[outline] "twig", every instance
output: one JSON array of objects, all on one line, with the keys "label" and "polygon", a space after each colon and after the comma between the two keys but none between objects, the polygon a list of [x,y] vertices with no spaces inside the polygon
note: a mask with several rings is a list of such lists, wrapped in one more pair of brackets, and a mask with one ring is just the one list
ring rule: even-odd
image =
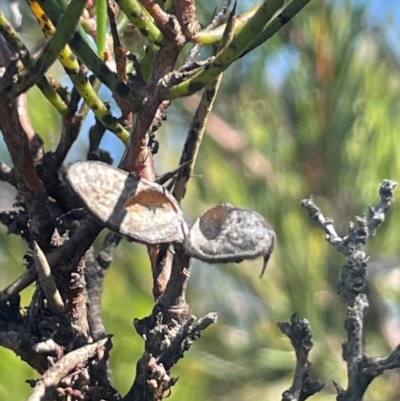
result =
[{"label": "twig", "polygon": [[370,374],[374,376],[381,374],[385,370],[389,370],[394,369],[400,367],[400,345],[398,345],[389,355],[385,357],[367,358],[365,360],[365,368],[363,362],[361,365],[361,372],[366,374]]},{"label": "twig", "polygon": [[[65,243],[47,255],[50,266],[58,265],[58,268],[62,270],[71,269],[71,266],[75,266],[79,261],[101,231],[104,227],[91,218],[82,221],[80,226],[72,237]],[[73,256],[71,260],[71,255]]]},{"label": "twig", "polygon": [[87,295],[88,299],[87,303],[88,311],[87,310],[90,334],[92,338],[96,340],[104,335],[106,331],[103,323],[101,309],[101,298],[103,291],[104,276],[112,261],[116,249],[122,238],[121,236],[110,231],[105,238],[98,256],[94,259],[93,250],[89,251],[86,257],[86,265],[85,274],[87,290]]},{"label": "twig", "polygon": [[[220,25],[227,12],[229,5],[230,7],[231,0],[226,0],[220,12],[216,14],[211,23],[206,29],[202,30],[194,37],[194,41],[199,45],[208,44],[212,44],[218,42],[222,39],[224,31],[226,28],[226,24]],[[260,7],[262,3],[261,2],[251,7],[242,14],[236,15],[237,23],[235,28],[238,32],[242,27],[256,12]]]},{"label": "twig", "polygon": [[63,123],[61,137],[55,152],[54,153],[54,164],[52,170],[53,173],[58,171],[70,149],[77,138],[79,134],[84,116],[74,113],[68,113],[66,117],[63,119]]},{"label": "twig", "polygon": [[[51,267],[57,266],[59,269],[63,270],[70,269],[71,266],[78,262],[91,244],[103,228],[102,226],[91,219],[83,221],[81,226],[72,238],[64,244],[48,254],[47,259]],[[37,278],[37,272],[33,269],[29,269],[25,272],[12,283],[0,292],[0,302],[8,300],[12,295],[20,292],[34,282]],[[70,256],[73,249],[76,253],[71,261]]]},{"label": "twig", "polygon": [[88,319],[88,300],[85,275],[85,268],[86,268],[84,255],[77,262],[70,265],[70,280],[64,288],[63,291],[66,297],[66,312],[72,328],[74,332],[74,345],[77,346],[88,343],[90,339],[90,329]]},{"label": "twig", "polygon": [[[223,5],[220,12],[215,14],[210,24],[205,28],[204,32],[208,32],[214,29],[221,24],[226,15],[231,2],[231,0],[226,0]],[[196,43],[190,51],[188,55],[184,64],[180,67],[178,71],[182,71],[190,69],[194,66],[196,57],[200,52],[203,45],[202,43]],[[221,40],[224,32],[225,27],[223,27],[221,33]]]},{"label": "twig", "polygon": [[177,167],[177,168],[170,171],[168,171],[160,176],[157,176],[155,182],[161,185],[165,184],[167,182],[173,178],[177,176],[181,169],[191,162],[191,160],[188,160],[188,161]]},{"label": "twig", "polygon": [[217,321],[218,315],[214,312],[210,312],[205,316],[197,320],[194,316],[190,317],[185,324],[183,324],[169,346],[158,359],[158,362],[168,371],[176,364],[178,360],[184,356],[184,352],[188,351],[195,340],[199,338],[202,332]]},{"label": "twig", "polygon": [[173,259],[170,279],[164,293],[159,300],[155,308],[163,311],[165,321],[168,321],[172,319],[179,321],[185,321],[188,315],[188,305],[185,299],[185,293],[188,279],[190,275],[191,257],[186,252],[183,246],[177,244],[174,248],[175,253]]},{"label": "twig", "polygon": [[[83,72],[79,63],[75,55],[71,50],[70,46],[67,43],[60,51],[58,58],[73,83],[75,88],[86,102],[95,115],[102,123],[106,127],[125,143],[128,141],[129,133],[117,120],[111,113],[108,108],[100,98],[88,78]],[[32,2],[31,6],[37,18],[41,23],[42,29],[47,38],[51,38],[55,36],[60,28],[55,29],[55,27],[50,20],[46,16],[46,22],[43,24],[40,18],[43,14],[42,8],[37,4],[36,7],[32,7]]]},{"label": "twig", "polygon": [[368,231],[368,236],[370,237],[374,236],[379,225],[383,222],[385,218],[385,214],[388,210],[393,202],[393,192],[397,184],[397,182],[390,180],[384,180],[380,188],[379,194],[381,199],[377,206],[374,207],[372,206],[369,207],[369,218],[367,223]]},{"label": "twig", "polygon": [[97,256],[96,260],[100,267],[104,270],[108,269],[113,259],[115,251],[119,244],[122,238],[122,236],[113,232],[109,232],[106,236],[103,243],[100,251]]},{"label": "twig", "polygon": [[244,51],[248,48],[249,42],[253,42],[254,32],[261,31],[283,4],[283,0],[270,0],[262,3],[260,7],[244,26],[237,32],[233,36],[232,40],[217,53],[216,57],[205,66],[200,67],[197,72],[187,79],[171,87],[165,89],[161,94],[164,98],[173,99],[178,97],[187,96],[196,92],[211,82],[231,64],[241,56]]},{"label": "twig", "polygon": [[[58,180],[58,172],[61,167],[64,160],[79,134],[82,124],[90,109],[89,108],[86,102],[83,102],[78,113],[78,106],[81,99],[81,96],[74,86],[69,96],[69,100],[67,112],[63,119],[62,130],[60,140],[54,153],[48,152],[45,157],[51,157],[51,165],[45,169],[52,171],[52,180]],[[95,87],[92,77],[88,78],[93,87]]]},{"label": "twig", "polygon": [[[127,67],[127,56],[128,50],[122,45],[118,31],[116,19],[117,12],[116,5],[113,0],[108,0],[107,5],[107,10],[113,45],[115,63],[118,77],[125,83],[128,81],[126,65]],[[133,121],[132,109],[128,101],[123,97],[115,95],[115,99],[121,111],[121,115],[120,119],[125,127],[131,129]]]},{"label": "twig", "polygon": [[177,16],[169,14],[163,10],[161,6],[154,0],[141,0],[141,2],[146,9],[153,18],[157,26],[163,34],[169,41],[181,44],[185,44],[185,36],[183,36],[182,31],[183,26],[180,25],[178,21]]},{"label": "twig", "polygon": [[40,285],[47,300],[48,307],[52,312],[56,314],[65,312],[65,307],[61,296],[59,290],[58,290],[51,272],[51,269],[45,255],[38,245],[35,240],[33,243],[33,255],[35,263],[36,271],[37,271]]},{"label": "twig", "polygon": [[102,339],[95,343],[86,345],[67,354],[54,364],[45,372],[40,380],[38,380],[32,393],[26,401],[43,401],[52,400],[56,393],[56,388],[59,383],[63,379],[74,369],[79,365],[87,363],[89,360],[97,355],[99,359],[102,359],[102,355],[109,338]]},{"label": "twig", "polygon": [[[222,79],[222,72],[213,81],[206,85],[205,89],[202,96],[190,126],[189,131],[184,146],[179,164],[181,166],[188,164],[179,171],[174,187],[173,194],[179,203],[181,202],[185,195],[188,182],[191,177],[197,156],[203,137],[206,125],[214,103],[218,89]],[[235,6],[229,17],[219,49],[223,49],[231,41],[235,23]]]},{"label": "twig", "polygon": [[166,290],[159,299],[153,310],[151,315],[143,319],[135,319],[134,323],[136,330],[145,340],[145,351],[137,366],[135,381],[123,401],[133,401],[139,399],[156,401],[163,398],[163,394],[175,384],[177,379],[170,376],[170,370],[200,335],[200,332],[216,321],[217,317],[216,313],[210,313],[203,318],[198,320],[193,316],[189,316],[189,307],[185,299],[185,292],[190,269],[191,258],[186,253],[183,247],[177,245],[174,252],[171,274]]},{"label": "twig", "polygon": [[[52,232],[51,212],[46,192],[43,183],[39,180],[34,163],[30,141],[28,135],[24,130],[21,121],[27,116],[20,116],[18,99],[7,100],[1,97],[0,106],[1,111],[0,116],[0,127],[14,166],[18,180],[19,186],[19,193],[26,206],[31,221],[30,232],[37,241],[43,246],[47,244]],[[12,67],[11,56],[4,40],[0,40],[0,54],[1,54],[0,67],[8,66],[7,71]]]},{"label": "twig", "polygon": [[31,154],[28,138],[21,125],[19,119],[16,100],[9,102],[4,99],[0,106],[2,112],[0,115],[0,126],[3,132],[3,136],[5,141],[17,173],[20,185],[19,190],[20,194],[26,205],[31,221],[30,231],[41,246],[45,246],[52,233],[51,213],[46,192],[42,182],[40,181],[35,168]]},{"label": "twig", "polygon": [[39,372],[42,373],[47,369],[48,364],[47,355],[45,354],[38,354],[33,348],[36,343],[34,337],[24,333],[22,332],[10,331],[0,331],[0,346],[1,346],[13,351],[16,354],[23,360]]},{"label": "twig", "polygon": [[179,171],[174,188],[173,193],[178,202],[181,202],[185,195],[188,182],[191,177],[198,153],[203,137],[209,114],[211,112],[216,95],[222,78],[222,73],[218,78],[211,83],[207,85],[201,99],[193,119],[191,123],[179,164],[181,166],[185,166]]},{"label": "twig", "polygon": [[173,252],[172,247],[168,244],[164,244],[157,247],[148,247],[148,251],[152,266],[153,286],[152,290],[154,299],[157,302],[164,292],[170,279],[173,259]]},{"label": "twig", "polygon": [[162,399],[162,394],[167,391],[176,383],[177,379],[169,376],[163,366],[157,363],[157,360],[149,353],[145,352],[136,364],[136,376],[133,385],[127,394],[123,397],[122,401],[134,401],[138,400],[149,401],[154,401]]},{"label": "twig", "polygon": [[366,369],[362,374],[360,371],[361,365],[365,357],[363,351],[363,326],[364,312],[368,305],[366,294],[359,294],[355,300],[354,307],[348,307],[344,324],[347,334],[347,342],[342,343],[343,354],[343,358],[346,362],[348,375],[348,386],[346,390],[341,389],[338,393],[337,401],[361,401],[368,386],[377,374],[367,373]]},{"label": "twig", "polygon": [[0,302],[7,301],[12,295],[17,294],[23,290],[31,284],[37,279],[37,273],[35,269],[31,268],[27,270],[13,282],[0,292]]},{"label": "twig", "polygon": [[363,354],[363,326],[364,312],[368,305],[367,297],[364,293],[367,263],[368,259],[363,249],[367,239],[375,235],[377,227],[384,221],[385,215],[393,202],[393,191],[397,183],[391,180],[384,180],[380,187],[380,201],[376,207],[369,206],[370,214],[368,221],[365,216],[356,217],[357,228],[351,221],[348,231],[348,235],[342,238],[338,235],[333,225],[333,220],[324,217],[321,211],[315,204],[311,197],[303,200],[301,204],[305,207],[310,218],[316,222],[326,233],[325,239],[346,257],[346,261],[341,270],[341,276],[338,285],[338,293],[347,304],[347,309],[345,321],[345,327],[347,334],[347,340],[343,345],[343,358],[346,362],[348,375],[348,387],[344,390],[338,383],[334,382],[338,394],[337,401],[361,401],[366,390],[374,377],[382,373],[385,368],[380,362],[390,360],[390,369],[399,366],[398,351],[394,351],[388,358],[369,358]]},{"label": "twig", "polygon": [[348,235],[342,238],[338,235],[334,227],[333,220],[324,216],[311,197],[302,200],[301,204],[306,210],[310,218],[316,222],[326,233],[325,239],[346,257],[346,262],[341,271],[341,279],[338,286],[338,294],[351,306],[353,305],[356,297],[364,287],[365,283],[365,273],[366,263],[368,259],[362,248],[368,238],[374,236],[377,228],[384,220],[384,215],[388,210],[393,201],[393,191],[397,184],[394,180],[384,180],[380,188],[380,201],[376,207],[370,206],[370,216],[368,221],[365,216],[361,217],[355,217],[358,227],[354,227],[352,222],[349,227]]},{"label": "twig", "polygon": [[290,339],[291,343],[295,350],[296,356],[296,367],[293,382],[290,388],[283,393],[282,397],[282,401],[303,401],[317,392],[321,391],[325,384],[321,382],[310,380],[309,375],[311,364],[308,360],[308,355],[313,346],[312,339],[312,333],[310,324],[308,320],[297,316],[295,314],[291,316],[290,322],[278,323],[278,326],[282,333],[286,335]]}]

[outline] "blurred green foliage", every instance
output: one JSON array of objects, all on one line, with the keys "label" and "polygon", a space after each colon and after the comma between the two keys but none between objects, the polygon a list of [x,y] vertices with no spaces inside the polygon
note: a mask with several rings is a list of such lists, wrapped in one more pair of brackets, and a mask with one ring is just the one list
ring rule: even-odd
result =
[{"label": "blurred green foliage", "polygon": [[[265,216],[277,232],[277,247],[264,278],[259,280],[260,260],[222,266],[194,262],[187,295],[194,315],[199,316],[210,311],[218,311],[220,321],[206,332],[172,373],[181,377],[171,395],[171,400],[277,400],[291,383],[294,366],[294,355],[288,340],[277,329],[276,322],[287,320],[294,311],[309,319],[313,329],[315,346],[311,353],[314,377],[327,383],[326,388],[312,399],[316,401],[333,400],[335,396],[332,379],[346,387],[345,365],[341,358],[341,344],[345,339],[343,324],[345,308],[336,295],[336,285],[342,260],[324,240],[323,233],[309,221],[300,207],[300,200],[312,192],[325,214],[334,217],[339,234],[345,235],[349,221],[357,214],[367,212],[367,206],[377,201],[379,184],[385,178],[399,179],[400,149],[400,83],[399,60],[384,37],[384,25],[371,28],[366,22],[364,6],[349,1],[333,2],[313,1],[287,26],[269,42],[230,67],[225,74],[214,112],[217,120],[211,120],[184,205],[188,220],[193,221],[210,206],[223,201],[253,208]],[[116,387],[124,394],[132,383],[136,362],[143,349],[143,342],[134,331],[131,319],[149,314],[152,308],[151,275],[145,247],[122,242],[106,279],[103,300],[106,328],[114,334],[111,366]],[[400,209],[398,203],[393,206],[377,236],[368,243],[370,308],[367,314],[365,334],[366,351],[370,356],[384,355],[400,341],[398,224]],[[190,104],[185,99],[175,102],[169,111],[169,120],[157,135],[161,145],[157,163],[160,172],[177,162],[190,118]],[[0,348],[0,400],[22,400],[30,391],[20,384],[36,375],[8,351]],[[23,271],[22,260],[24,246],[18,238],[8,236],[2,229],[0,281],[2,288]],[[44,137],[48,148],[54,146],[57,118],[46,103],[36,96],[29,97],[35,129]],[[396,400],[399,389],[398,372],[387,372],[374,381],[365,397],[365,401]],[[199,14],[205,22],[210,10],[199,8]],[[29,304],[29,290],[22,295]]]}]

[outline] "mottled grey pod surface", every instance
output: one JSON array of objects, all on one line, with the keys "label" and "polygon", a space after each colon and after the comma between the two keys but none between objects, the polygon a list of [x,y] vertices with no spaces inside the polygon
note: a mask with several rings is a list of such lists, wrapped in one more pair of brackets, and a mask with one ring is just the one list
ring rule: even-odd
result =
[{"label": "mottled grey pod surface", "polygon": [[90,212],[108,228],[123,235],[131,240],[147,244],[155,244],[177,242],[182,242],[187,232],[187,226],[183,218],[181,210],[174,197],[160,185],[138,177],[104,163],[95,161],[73,163],[67,170],[67,178],[72,188],[82,200]]},{"label": "mottled grey pod surface", "polygon": [[185,248],[190,255],[205,262],[215,263],[239,262],[245,259],[251,259],[260,256],[264,256],[264,263],[261,275],[263,275],[270,256],[274,248],[275,238],[275,234],[269,223],[259,214],[252,210],[238,207],[228,203],[223,203],[208,210],[198,219],[190,230],[184,242]]}]

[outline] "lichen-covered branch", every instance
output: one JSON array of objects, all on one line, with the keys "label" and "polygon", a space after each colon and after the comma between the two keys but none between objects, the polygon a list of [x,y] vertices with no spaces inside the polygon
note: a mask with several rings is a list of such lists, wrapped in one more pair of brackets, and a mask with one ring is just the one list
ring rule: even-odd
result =
[{"label": "lichen-covered branch", "polygon": [[39,282],[42,289],[47,300],[49,309],[56,314],[65,312],[65,307],[62,298],[51,273],[51,269],[45,255],[36,242],[34,240],[34,250],[33,248],[35,265],[38,276]]},{"label": "lichen-covered branch", "polygon": [[338,235],[334,227],[333,220],[329,218],[325,218],[320,209],[316,206],[311,197],[303,200],[301,204],[307,211],[309,217],[317,223],[326,233],[325,239],[346,257],[346,262],[341,271],[341,279],[338,286],[338,292],[342,299],[352,306],[356,298],[364,288],[365,282],[365,273],[367,258],[363,248],[368,238],[375,235],[376,229],[384,220],[384,215],[388,210],[393,201],[393,191],[397,183],[391,180],[384,180],[379,191],[381,200],[376,207],[370,207],[370,216],[368,220],[365,216],[360,217],[356,217],[357,227],[352,222],[349,227],[348,235],[342,238]]},{"label": "lichen-covered branch", "polygon": [[105,275],[112,261],[116,249],[122,238],[121,236],[113,232],[109,232],[104,240],[100,251],[96,258],[94,257],[93,250],[89,251],[86,257],[86,266],[85,273],[87,293],[88,319],[90,334],[92,338],[96,340],[105,335],[106,331],[103,322],[101,310],[101,298],[103,291],[103,284]]},{"label": "lichen-covered branch", "polygon": [[[346,260],[341,269],[340,279],[338,285],[338,293],[347,305],[347,310],[344,324],[347,334],[347,341],[343,343],[343,358],[347,363],[348,383],[347,389],[342,388],[339,384],[335,383],[338,395],[337,401],[361,401],[369,385],[375,377],[383,372],[384,368],[377,367],[384,358],[371,358],[364,355],[363,340],[363,328],[364,312],[368,305],[367,297],[363,292],[365,288],[366,272],[368,258],[363,249],[367,239],[375,235],[377,227],[384,221],[385,215],[393,202],[393,192],[397,183],[391,180],[384,180],[379,188],[380,200],[376,207],[370,207],[370,215],[368,219],[364,216],[355,218],[356,224],[350,223],[347,236],[341,238],[335,230],[332,219],[326,218],[315,204],[311,197],[303,200],[301,204],[306,210],[310,218],[318,224],[325,232],[327,241],[345,256]],[[390,368],[397,367],[399,361],[397,355],[398,351],[394,351],[390,360]]]},{"label": "lichen-covered branch", "polygon": [[28,399],[28,401],[37,401],[52,400],[57,394],[57,386],[68,374],[80,365],[86,365],[85,369],[89,369],[90,360],[96,358],[101,361],[105,353],[105,348],[110,338],[104,338],[92,344],[89,344],[70,352],[64,356],[47,370],[37,382],[32,393]]},{"label": "lichen-covered branch", "polygon": [[179,203],[184,198],[186,191],[187,185],[192,175],[197,156],[202,140],[210,112],[211,112],[213,105],[222,77],[222,74],[212,82],[206,86],[197,109],[194,117],[190,125],[188,134],[187,136],[179,163],[182,167],[179,171],[174,187],[173,194]]},{"label": "lichen-covered branch", "polygon": [[158,401],[164,398],[166,392],[176,383],[177,379],[170,376],[170,372],[172,368],[200,335],[202,331],[217,320],[217,313],[210,313],[203,318],[198,320],[189,314],[189,307],[185,299],[185,294],[190,268],[191,259],[182,246],[176,246],[173,258],[171,275],[166,290],[158,300],[150,316],[143,319],[135,319],[134,323],[136,330],[145,341],[145,350],[137,365],[136,376],[132,386],[122,401],[133,401],[139,399],[149,401]]},{"label": "lichen-covered branch", "polygon": [[308,320],[297,316],[295,314],[291,316],[290,322],[286,322],[278,323],[278,326],[282,333],[286,335],[290,340],[296,354],[296,367],[292,384],[290,388],[283,393],[282,397],[282,401],[303,401],[318,392],[324,387],[324,383],[317,381],[312,381],[309,377],[309,375],[311,364],[308,359],[308,355],[313,346],[312,339],[312,333],[310,324]]},{"label": "lichen-covered branch", "polygon": [[36,172],[30,149],[28,137],[21,125],[18,112],[17,100],[9,101],[3,99],[0,103],[0,107],[2,111],[0,114],[0,127],[16,171],[19,185],[19,192],[26,205],[31,221],[30,231],[33,236],[41,246],[45,246],[52,233],[51,213],[45,189]]}]

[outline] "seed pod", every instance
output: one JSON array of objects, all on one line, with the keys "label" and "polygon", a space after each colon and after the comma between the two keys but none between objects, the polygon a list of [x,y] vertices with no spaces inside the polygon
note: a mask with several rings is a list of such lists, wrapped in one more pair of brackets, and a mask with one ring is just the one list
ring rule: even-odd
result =
[{"label": "seed pod", "polygon": [[67,178],[72,188],[82,200],[90,212],[108,228],[125,236],[130,240],[152,245],[161,243],[182,242],[188,230],[180,208],[174,197],[162,186],[98,161],[76,162],[67,169]]},{"label": "seed pod", "polygon": [[275,234],[269,223],[259,214],[252,210],[238,207],[228,203],[223,203],[208,210],[198,219],[190,230],[184,242],[185,248],[190,255],[205,262],[215,263],[239,262],[245,259],[252,259],[262,255],[264,256],[264,262],[261,275],[263,275],[270,256],[274,248],[275,238]]}]

